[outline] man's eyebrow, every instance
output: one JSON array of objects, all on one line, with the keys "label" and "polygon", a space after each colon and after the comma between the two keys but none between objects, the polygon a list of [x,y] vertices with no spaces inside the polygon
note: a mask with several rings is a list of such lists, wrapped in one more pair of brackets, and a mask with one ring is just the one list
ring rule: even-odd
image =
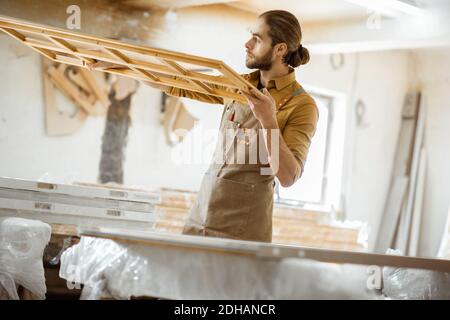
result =
[{"label": "man's eyebrow", "polygon": [[255,32],[251,32],[252,35],[260,38],[261,39],[262,39],[261,35]]}]

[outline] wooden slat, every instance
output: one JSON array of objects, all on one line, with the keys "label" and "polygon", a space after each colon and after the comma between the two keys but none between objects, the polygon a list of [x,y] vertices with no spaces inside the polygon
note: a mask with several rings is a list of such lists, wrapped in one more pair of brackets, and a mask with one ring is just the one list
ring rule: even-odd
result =
[{"label": "wooden slat", "polygon": [[[176,62],[164,59],[159,59],[159,60],[170,68],[177,72],[182,76],[186,76],[189,72]],[[198,80],[191,79],[187,79],[188,81],[196,86],[201,90],[208,94],[213,92],[211,88],[209,86]]]},{"label": "wooden slat", "polygon": [[109,99],[107,95],[102,89],[96,81],[92,73],[85,69],[81,68],[80,67],[80,72],[83,78],[89,86],[92,91],[105,108],[107,108],[108,107],[110,103]]},{"label": "wooden slat", "polygon": [[415,133],[414,141],[414,145],[411,164],[410,177],[410,181],[409,185],[408,196],[406,203],[405,221],[402,221],[404,230],[402,239],[399,239],[399,247],[397,248],[406,254],[408,251],[410,237],[412,216],[413,214],[414,197],[416,196],[416,192],[418,173],[419,165],[420,153],[422,146],[423,138],[425,127],[425,119],[426,107],[423,102],[421,98],[420,92],[417,99],[418,107],[418,116]]},{"label": "wooden slat", "polygon": [[127,67],[131,68],[130,69],[142,74],[155,82],[159,82],[159,78],[153,74],[147,71],[130,65],[130,59],[124,54],[117,50],[108,48],[105,48],[105,50],[115,57],[119,59],[122,62],[126,63]]},{"label": "wooden slat", "polygon": [[161,58],[160,61],[165,64],[169,67],[175,71],[180,75],[185,75],[189,72],[187,70],[182,67],[182,66],[177,63],[176,62],[164,59]]},{"label": "wooden slat", "polygon": [[[55,44],[67,49],[76,55],[77,51],[76,47],[75,47],[66,41],[61,39],[55,38],[50,36],[46,37]],[[86,62],[90,63],[94,63],[96,61],[93,59],[87,58],[82,56],[78,56],[80,59]]]},{"label": "wooden slat", "polygon": [[255,88],[245,80],[242,77],[229,67],[225,65],[223,65],[219,70],[221,71],[223,75],[232,79],[235,81],[234,83],[239,86],[239,89],[245,92],[249,92],[250,88]]},{"label": "wooden slat", "polygon": [[421,226],[422,214],[424,195],[425,182],[426,166],[426,155],[425,148],[422,147],[420,154],[417,183],[417,186],[415,191],[412,222],[411,229],[410,243],[408,250],[408,255],[413,256],[417,256],[419,252],[419,245]]},{"label": "wooden slat", "polygon": [[[418,101],[417,94],[410,93],[406,96],[404,106],[402,112],[402,121],[397,144],[393,167],[393,171],[382,218],[380,222],[375,248],[376,251],[383,253],[389,248],[393,248],[396,233],[401,235],[403,232],[402,228],[397,228],[398,222],[401,216],[403,200],[407,192],[408,185],[410,178],[410,172],[414,139],[414,133],[417,121]],[[401,193],[395,188],[399,188],[399,183],[405,184]],[[408,179],[405,183],[399,181],[403,179]]]},{"label": "wooden slat", "polygon": [[[165,74],[173,76],[178,76],[180,75],[179,71],[169,67],[166,65],[161,65],[130,58],[128,64],[118,60],[115,58],[111,58],[110,54],[107,54],[98,50],[88,50],[79,48],[76,54],[65,48],[59,47],[51,43],[44,42],[33,38],[27,38],[24,42],[24,44],[38,48],[49,49],[47,50],[58,52],[72,54],[78,57],[83,57],[95,59],[120,65],[126,66],[129,65],[153,72]],[[208,75],[193,71],[189,71],[183,76],[187,79],[191,79],[236,89],[239,88],[228,79],[224,77]],[[77,66],[84,66],[78,63]]]},{"label": "wooden slat", "polygon": [[438,257],[444,259],[450,259],[450,210],[449,208],[447,215],[446,223],[445,224],[441,241],[440,246],[438,252]]},{"label": "wooden slat", "polygon": [[161,57],[169,60],[178,61],[209,68],[218,69],[223,65],[221,61],[180,53],[167,50],[157,49],[144,46],[140,46],[113,40],[87,35],[71,31],[70,32],[62,29],[35,24],[3,16],[0,16],[0,27],[3,27],[17,30],[39,35],[46,35],[66,40],[70,40],[86,44],[90,44],[97,47],[103,47],[111,49],[123,50],[156,57]]},{"label": "wooden slat", "polygon": [[[136,79],[140,80],[144,80],[156,83],[157,84],[161,84],[175,87],[179,88],[193,91],[202,93],[204,92],[200,92],[198,88],[186,82],[175,79],[164,79],[164,81],[161,77],[159,82],[151,80],[143,76],[135,75],[126,70],[108,69],[104,69],[101,71],[114,74],[130,76]],[[214,89],[210,95],[214,96],[227,98],[235,100],[243,103],[247,103],[246,102],[245,98],[240,94],[222,89]]]},{"label": "wooden slat", "polygon": [[17,31],[12,29],[6,28],[0,28],[1,30],[18,40],[23,42],[27,39],[26,38],[24,35]]},{"label": "wooden slat", "polygon": [[[26,39],[26,37],[24,35],[17,31],[12,29],[4,28],[0,28],[0,29],[14,38],[24,43],[25,43]],[[55,54],[52,52],[46,49],[41,48],[37,48],[33,46],[30,46],[32,49],[52,60],[55,59]]]},{"label": "wooden slat", "polygon": [[377,252],[384,253],[388,248],[392,248],[393,244],[396,227],[397,227],[402,205],[403,205],[409,179],[408,177],[397,177],[393,184],[388,197],[388,202],[381,222],[375,249]]},{"label": "wooden slat", "polygon": [[[139,54],[145,56],[150,56],[168,61],[173,66],[167,70],[170,70],[170,77],[180,72],[180,70],[173,70],[174,63],[185,63],[200,67],[212,68],[222,73],[224,77],[210,77],[216,84],[225,88],[236,89],[247,91],[253,86],[233,70],[221,61],[165,50],[130,44],[114,40],[106,39],[57,28],[39,25],[7,17],[0,16],[0,29],[53,60],[57,57],[57,61],[76,65],[76,61],[59,56],[53,51],[66,50],[64,52],[90,63],[93,59],[100,61],[107,61],[102,54],[95,53],[99,50],[106,50],[120,60],[121,64],[130,69],[133,73],[123,72],[122,75],[139,79],[136,73],[159,84],[168,85],[168,81],[160,81],[162,77],[145,68],[156,67],[148,63],[144,65],[127,57],[127,53]],[[173,84],[186,82],[188,90],[209,94],[225,98],[232,98],[228,95],[223,93],[231,90],[218,90],[218,88],[212,88],[206,83],[208,76],[199,76],[200,72],[185,72],[180,76],[185,81],[172,82]],[[48,43],[33,39],[21,33],[38,35],[50,39]],[[246,99],[236,92],[232,92],[238,101],[246,103]],[[80,47],[89,47],[91,56],[87,56],[82,52],[87,50]],[[157,66],[162,71],[165,66]],[[168,73],[162,72],[167,77]],[[50,47],[53,43],[56,47]]]},{"label": "wooden slat", "polygon": [[[197,92],[203,93],[197,87],[192,85],[187,82],[171,78],[160,77],[160,81],[154,81],[140,74],[138,74],[134,71],[128,68],[119,69],[113,68],[106,68],[101,71],[107,73],[130,77],[142,81],[148,81],[153,83],[166,85]],[[219,97],[223,97],[241,102],[246,103],[245,98],[241,95],[235,92],[229,91],[222,89],[213,89],[213,91],[210,95]],[[79,67],[83,67],[83,63],[78,59],[60,55],[56,55],[55,62],[57,62],[72,65]]]}]

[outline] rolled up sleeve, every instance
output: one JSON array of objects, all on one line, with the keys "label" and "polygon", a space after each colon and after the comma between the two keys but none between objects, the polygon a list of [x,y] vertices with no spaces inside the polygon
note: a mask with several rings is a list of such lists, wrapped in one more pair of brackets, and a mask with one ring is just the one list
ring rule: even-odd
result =
[{"label": "rolled up sleeve", "polygon": [[283,131],[283,138],[292,153],[297,161],[297,166],[294,178],[294,182],[300,178],[303,172],[311,142],[316,130],[319,115],[317,107],[315,103],[311,103],[297,106],[290,115]]}]

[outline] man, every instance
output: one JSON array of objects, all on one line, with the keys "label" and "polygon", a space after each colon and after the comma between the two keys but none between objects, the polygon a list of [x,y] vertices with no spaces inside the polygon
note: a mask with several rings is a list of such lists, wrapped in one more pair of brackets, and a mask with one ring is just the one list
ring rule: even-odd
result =
[{"label": "man", "polygon": [[[294,68],[309,62],[309,51],[301,45],[302,33],[297,17],[286,11],[274,10],[261,14],[257,20],[250,39],[245,45],[246,51],[246,67],[258,70],[243,76],[258,89],[245,94],[248,104],[243,104],[233,101],[225,102],[222,98],[176,88],[150,85],[164,90],[169,95],[194,99],[209,103],[225,104],[220,125],[220,136],[214,159],[223,161],[213,161],[203,178],[197,200],[190,211],[183,233],[187,234],[268,242],[272,240],[272,221],[274,182],[275,175],[283,187],[289,187],[297,181],[302,174],[311,140],[315,132],[318,119],[318,111],[314,101],[295,80]],[[255,145],[263,148],[262,157],[269,161],[249,161],[249,154]],[[243,149],[245,156],[241,158],[238,150]],[[261,174],[268,166],[270,170],[268,174]]]}]

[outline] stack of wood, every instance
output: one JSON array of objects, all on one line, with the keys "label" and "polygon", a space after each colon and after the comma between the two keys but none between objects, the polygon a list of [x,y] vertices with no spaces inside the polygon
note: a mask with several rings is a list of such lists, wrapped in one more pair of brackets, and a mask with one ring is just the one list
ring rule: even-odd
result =
[{"label": "stack of wood", "polygon": [[420,237],[420,228],[422,216],[423,198],[425,185],[426,163],[426,149],[424,143],[424,138],[426,107],[420,93],[409,93],[406,97],[402,114],[400,131],[397,143],[397,148],[394,160],[390,186],[382,219],[380,224],[375,247],[376,252],[385,253],[388,248],[395,248],[406,255],[417,256]]},{"label": "stack of wood", "polygon": [[330,212],[306,210],[296,207],[291,207],[275,204],[273,216],[273,242],[276,243],[288,244],[330,249],[356,251],[365,251],[367,247],[367,240],[365,240],[366,232],[364,224],[356,222],[340,222],[336,220]]},{"label": "stack of wood", "polygon": [[[306,210],[296,207],[275,204],[273,216],[273,238],[272,242],[275,243],[341,250],[356,251],[365,251],[367,247],[367,240],[365,240],[365,231],[364,224],[355,222],[340,222],[334,219],[332,214],[329,212]],[[157,230],[175,233],[181,233],[189,210],[194,203],[197,193],[179,190],[161,189],[161,204],[157,206],[159,216],[155,226]]]}]

